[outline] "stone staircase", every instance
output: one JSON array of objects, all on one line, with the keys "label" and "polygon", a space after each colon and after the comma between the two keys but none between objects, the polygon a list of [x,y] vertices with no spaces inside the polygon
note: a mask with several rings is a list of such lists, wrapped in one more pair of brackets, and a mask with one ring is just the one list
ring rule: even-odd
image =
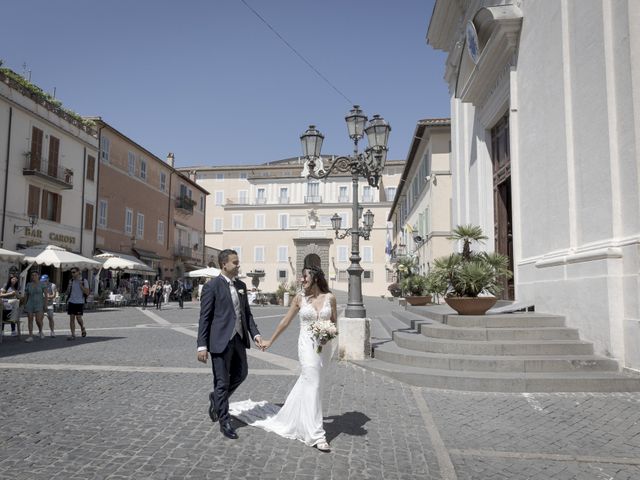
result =
[{"label": "stone staircase", "polygon": [[372,342],[374,359],[356,362],[366,368],[413,385],[458,390],[508,392],[609,392],[640,391],[640,377],[620,372],[617,361],[594,354],[593,344],[580,340],[578,330],[566,327],[564,317],[533,312],[476,316],[457,316],[447,306],[409,307],[405,310],[395,310],[389,315],[374,316],[372,320]]}]

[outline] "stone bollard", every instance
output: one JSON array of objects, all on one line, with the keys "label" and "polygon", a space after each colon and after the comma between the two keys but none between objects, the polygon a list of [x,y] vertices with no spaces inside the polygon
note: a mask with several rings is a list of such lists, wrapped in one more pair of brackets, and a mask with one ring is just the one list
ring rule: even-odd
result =
[{"label": "stone bollard", "polygon": [[338,354],[340,360],[363,360],[371,357],[370,322],[370,318],[356,318],[338,317]]}]

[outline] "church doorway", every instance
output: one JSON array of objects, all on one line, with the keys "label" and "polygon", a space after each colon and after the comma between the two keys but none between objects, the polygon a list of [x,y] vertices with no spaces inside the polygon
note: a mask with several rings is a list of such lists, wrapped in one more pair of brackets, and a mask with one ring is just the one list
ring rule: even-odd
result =
[{"label": "church doorway", "polygon": [[[494,217],[495,251],[509,257],[509,269],[513,272],[513,244],[512,221],[511,182],[510,159],[509,120],[508,111],[496,124],[491,130],[491,156],[493,168]],[[515,300],[514,282],[513,278],[504,281],[502,299]]]}]

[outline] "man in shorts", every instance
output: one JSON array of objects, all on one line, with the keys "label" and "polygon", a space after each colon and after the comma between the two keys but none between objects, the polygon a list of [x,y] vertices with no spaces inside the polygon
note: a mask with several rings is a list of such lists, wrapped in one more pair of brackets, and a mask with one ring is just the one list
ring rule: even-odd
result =
[{"label": "man in shorts", "polygon": [[53,302],[58,294],[57,287],[54,283],[50,282],[48,275],[45,274],[41,276],[40,281],[45,287],[45,308],[46,308],[45,312],[47,316],[49,324],[51,337],[56,337],[54,327],[54,309]]},{"label": "man in shorts", "polygon": [[83,321],[83,309],[85,301],[85,297],[90,293],[88,281],[82,278],[80,270],[74,267],[70,271],[72,276],[67,289],[67,312],[70,318],[70,328],[71,334],[66,340],[75,340],[75,320],[77,319],[79,325],[80,325],[82,337],[86,337],[86,330]]}]

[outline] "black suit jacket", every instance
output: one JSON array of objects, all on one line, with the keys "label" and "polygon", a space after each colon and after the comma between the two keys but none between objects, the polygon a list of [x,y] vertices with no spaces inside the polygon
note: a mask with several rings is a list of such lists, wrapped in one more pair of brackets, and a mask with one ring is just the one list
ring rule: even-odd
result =
[{"label": "black suit jacket", "polygon": [[[224,351],[232,337],[235,325],[235,314],[230,289],[227,281],[222,274],[204,285],[201,294],[201,307],[197,343],[198,347],[206,346],[210,353],[220,353]],[[234,284],[239,296],[243,335],[243,341],[246,348],[250,348],[250,340],[260,334],[252,315],[248,301],[246,286],[241,280],[235,280]]]}]

